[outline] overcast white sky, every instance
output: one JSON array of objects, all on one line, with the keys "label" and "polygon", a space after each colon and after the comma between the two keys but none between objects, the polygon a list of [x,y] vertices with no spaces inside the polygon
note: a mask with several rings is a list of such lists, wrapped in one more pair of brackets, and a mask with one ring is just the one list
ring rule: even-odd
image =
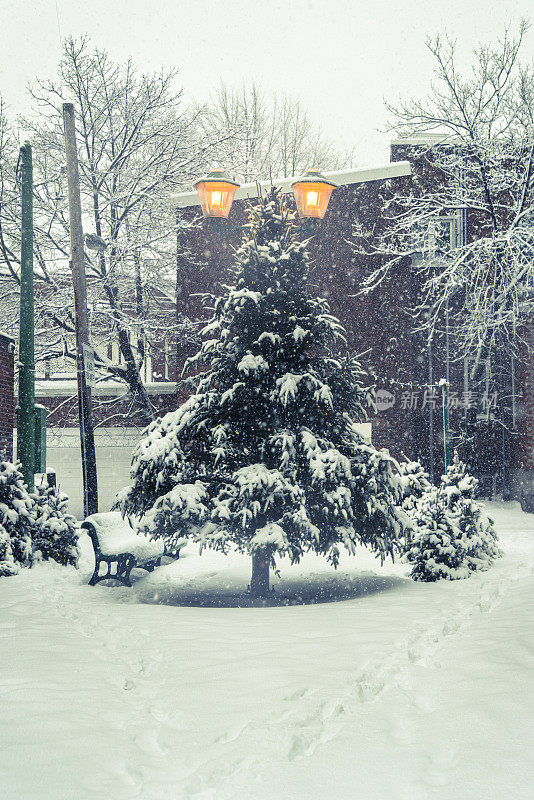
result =
[{"label": "overcast white sky", "polygon": [[[479,41],[497,41],[507,23],[516,29],[521,17],[534,17],[533,0],[322,0],[108,0],[0,0],[0,90],[12,116],[29,108],[24,86],[37,77],[53,77],[59,60],[61,39],[69,35],[88,34],[96,45],[107,50],[115,60],[125,60],[130,54],[141,70],[153,70],[163,66],[178,67],[186,94],[200,101],[208,98],[221,80],[232,84],[253,78],[267,90],[298,96],[315,120],[340,148],[354,147],[358,165],[386,163],[388,135],[376,131],[385,127],[384,98],[393,99],[405,94],[423,95],[430,82],[432,65],[424,47],[425,37],[446,30],[456,38],[463,61],[467,65],[472,46]],[[528,33],[522,58],[529,60],[534,57],[534,29]]]}]

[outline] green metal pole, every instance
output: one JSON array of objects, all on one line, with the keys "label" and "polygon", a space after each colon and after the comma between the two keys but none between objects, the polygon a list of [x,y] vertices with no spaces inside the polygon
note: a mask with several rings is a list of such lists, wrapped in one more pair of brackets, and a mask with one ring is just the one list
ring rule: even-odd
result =
[{"label": "green metal pole", "polygon": [[20,303],[19,366],[19,406],[17,434],[17,456],[21,463],[25,483],[31,492],[34,487],[34,475],[35,455],[34,450],[35,428],[34,412],[35,400],[34,316],[33,255],[33,182],[32,151],[30,143],[25,143],[21,148],[21,252]]},{"label": "green metal pole", "polygon": [[445,469],[446,471],[450,463],[449,452],[449,426],[448,395],[449,385],[447,380],[442,381],[443,399],[443,421],[444,443],[444,453]]}]

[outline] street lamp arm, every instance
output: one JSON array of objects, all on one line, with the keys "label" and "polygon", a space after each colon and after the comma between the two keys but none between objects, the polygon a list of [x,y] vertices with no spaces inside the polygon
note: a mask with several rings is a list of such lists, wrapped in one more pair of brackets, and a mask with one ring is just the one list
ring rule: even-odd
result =
[{"label": "street lamp arm", "polygon": [[[399,161],[376,167],[337,171],[324,173],[326,179],[335,183],[339,186],[393,178],[412,175],[411,168],[409,161]],[[295,180],[295,176],[266,181],[256,182],[243,185],[237,188],[234,196],[235,200],[258,197],[258,185],[261,191],[267,191],[274,185],[280,188],[283,194],[291,193],[291,185]],[[173,194],[169,196],[176,208],[200,206],[200,200],[196,191]]]}]

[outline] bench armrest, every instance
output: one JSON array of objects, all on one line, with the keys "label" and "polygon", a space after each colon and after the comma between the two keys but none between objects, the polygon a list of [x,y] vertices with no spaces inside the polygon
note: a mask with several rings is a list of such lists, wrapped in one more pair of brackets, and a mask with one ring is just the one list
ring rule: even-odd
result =
[{"label": "bench armrest", "polygon": [[86,520],[81,524],[81,528],[86,530],[92,542],[94,550],[96,555],[100,556],[101,554],[100,546],[97,532],[96,527],[90,520]]}]

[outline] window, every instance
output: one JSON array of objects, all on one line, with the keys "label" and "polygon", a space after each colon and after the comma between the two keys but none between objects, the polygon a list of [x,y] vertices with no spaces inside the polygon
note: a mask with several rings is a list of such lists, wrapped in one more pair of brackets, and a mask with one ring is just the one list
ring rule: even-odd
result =
[{"label": "window", "polygon": [[464,241],[465,226],[463,209],[459,209],[455,214],[446,216],[434,217],[425,224],[421,223],[415,227],[414,238],[417,245],[420,249],[419,253],[415,256],[415,260],[426,261],[438,259],[449,251],[462,245]]}]

